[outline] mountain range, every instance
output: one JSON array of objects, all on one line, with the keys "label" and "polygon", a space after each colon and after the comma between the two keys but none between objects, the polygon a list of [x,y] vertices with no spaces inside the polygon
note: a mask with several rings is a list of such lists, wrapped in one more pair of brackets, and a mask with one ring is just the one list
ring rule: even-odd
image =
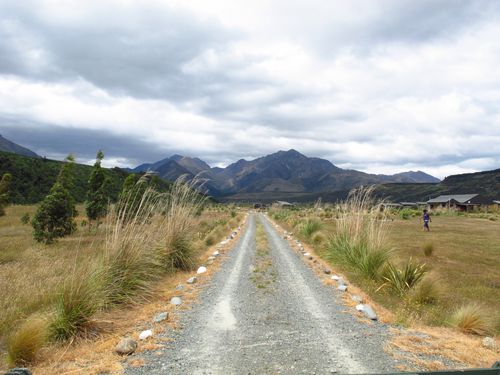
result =
[{"label": "mountain range", "polygon": [[[156,162],[143,164],[133,169],[125,169],[115,168],[107,170],[113,181],[113,197],[117,196],[122,182],[128,173],[135,172],[155,171],[164,179],[172,181],[181,178],[191,181],[221,201],[260,201],[287,200],[299,202],[309,202],[321,197],[325,201],[335,201],[345,198],[352,188],[361,185],[375,184],[375,196],[391,201],[423,201],[441,194],[453,194],[476,193],[488,198],[500,200],[500,169],[488,171],[449,176],[442,181],[423,172],[405,172],[392,175],[378,175],[342,169],[323,159],[307,157],[294,150],[279,152],[250,161],[242,159],[225,168],[211,167],[201,159],[175,155]],[[44,196],[55,180],[61,162],[42,158],[30,150],[0,136],[0,175],[6,172],[13,174],[13,179],[11,195],[14,203],[36,203]],[[74,192],[79,200],[84,199],[86,183],[91,166],[77,164],[76,168],[79,191]]]},{"label": "mountain range", "polygon": [[255,199],[261,196],[284,198],[309,193],[315,193],[348,190],[361,185],[389,183],[438,183],[440,180],[421,171],[400,173],[393,175],[370,174],[354,170],[341,169],[327,160],[313,157],[308,157],[293,149],[286,151],[281,151],[249,161],[241,159],[225,168],[211,167],[201,159],[175,155],[157,162],[142,164],[131,170],[135,172],[156,171],[160,177],[171,181],[180,178],[190,181],[215,198],[244,197]]}]

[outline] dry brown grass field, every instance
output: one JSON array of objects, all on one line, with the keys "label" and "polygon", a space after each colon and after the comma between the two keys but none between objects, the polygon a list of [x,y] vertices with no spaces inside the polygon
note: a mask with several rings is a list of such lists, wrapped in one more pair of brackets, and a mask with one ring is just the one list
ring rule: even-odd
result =
[{"label": "dry brown grass field", "polygon": [[[6,215],[0,218],[0,370],[7,368],[7,338],[29,317],[46,314],[53,310],[62,286],[69,276],[85,269],[86,265],[90,265],[102,251],[105,240],[105,225],[94,231],[80,225],[85,218],[83,205],[77,208],[80,215],[77,219],[78,227],[77,232],[50,245],[37,244],[32,238],[32,225],[21,223],[21,217],[27,213],[32,217],[37,206],[9,206],[6,211]],[[219,240],[238,224],[242,216],[226,207],[215,207],[206,208],[200,216],[193,219],[190,229],[190,236],[196,254],[201,255],[215,242]],[[174,279],[177,277],[175,273],[166,277]],[[163,278],[162,283],[167,282]]]},{"label": "dry brown grass field", "polygon": [[[431,232],[424,232],[419,216],[404,219],[396,212],[390,216],[384,225],[383,247],[390,250],[391,262],[402,267],[411,259],[416,264],[424,264],[427,271],[424,284],[432,283],[432,294],[438,298],[432,303],[416,303],[409,292],[405,297],[392,293],[386,288],[380,288],[383,281],[370,279],[353,269],[329,260],[334,268],[348,276],[351,281],[366,291],[374,301],[394,312],[395,322],[408,326],[416,325],[452,326],[453,316],[462,306],[474,306],[487,321],[490,335],[499,335],[500,328],[500,214],[445,215],[432,216]],[[271,211],[270,215],[276,219],[312,246],[321,257],[328,259],[332,249],[328,247],[329,240],[337,231],[336,213],[334,209],[329,212],[305,209],[291,212]],[[301,230],[303,223],[310,223],[306,228],[315,232],[308,233]],[[318,228],[314,228],[314,221],[319,221]]]},{"label": "dry brown grass field", "polygon": [[[400,258],[407,258],[412,257],[420,262],[427,264],[431,273],[443,290],[443,298],[442,311],[434,317],[438,320],[444,318],[447,309],[456,306],[475,303],[483,307],[496,323],[496,334],[500,332],[500,221],[493,221],[481,218],[458,216],[434,216],[431,225],[431,232],[422,231],[419,218],[413,218],[409,220],[396,219],[389,227],[388,243],[390,247],[396,249],[395,255]],[[426,256],[423,249],[427,246],[433,248],[432,255]]]}]

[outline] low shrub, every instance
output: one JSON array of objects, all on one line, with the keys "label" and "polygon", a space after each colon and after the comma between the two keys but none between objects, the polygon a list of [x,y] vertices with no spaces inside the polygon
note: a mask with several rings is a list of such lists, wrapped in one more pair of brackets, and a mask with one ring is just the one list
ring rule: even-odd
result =
[{"label": "low shrub", "polygon": [[432,243],[428,243],[423,246],[424,255],[427,257],[429,257],[433,255],[434,249],[434,245]]},{"label": "low shrub", "polygon": [[412,211],[410,209],[404,208],[399,213],[399,217],[400,215],[401,219],[406,220],[410,219],[412,216]]},{"label": "low shrub", "polygon": [[30,216],[29,213],[25,213],[20,219],[21,223],[26,225],[29,224],[30,220]]},{"label": "low shrub", "polygon": [[31,317],[24,322],[9,338],[7,344],[7,348],[8,354],[7,359],[9,364],[17,366],[27,366],[35,361],[40,350],[45,344],[48,338],[48,322],[46,319],[39,317]]},{"label": "low shrub", "polygon": [[487,335],[492,333],[493,329],[491,321],[488,318],[483,308],[477,304],[469,304],[461,307],[456,310],[451,317],[450,324],[464,333],[479,335]]}]

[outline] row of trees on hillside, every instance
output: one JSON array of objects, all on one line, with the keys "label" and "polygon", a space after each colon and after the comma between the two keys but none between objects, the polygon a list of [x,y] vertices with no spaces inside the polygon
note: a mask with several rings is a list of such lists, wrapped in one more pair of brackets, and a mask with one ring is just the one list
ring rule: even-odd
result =
[{"label": "row of trees on hillside", "polygon": [[[75,219],[78,214],[75,200],[72,193],[74,189],[74,178],[73,171],[75,163],[74,158],[71,154],[66,159],[53,186],[38,208],[32,221],[34,239],[38,242],[47,243],[52,243],[55,239],[69,235],[76,231],[76,224]],[[110,182],[101,165],[104,155],[100,150],[96,156],[96,161],[89,176],[87,196],[85,203],[86,214],[88,221],[89,229],[93,226],[97,227],[102,219],[107,215],[110,199]],[[119,201],[135,205],[135,200],[121,198],[129,195],[138,181],[138,176],[132,174],[125,179]]]}]

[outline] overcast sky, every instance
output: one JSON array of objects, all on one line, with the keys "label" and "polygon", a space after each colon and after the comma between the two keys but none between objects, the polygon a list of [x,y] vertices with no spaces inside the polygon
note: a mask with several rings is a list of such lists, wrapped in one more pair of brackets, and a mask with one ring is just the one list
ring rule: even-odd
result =
[{"label": "overcast sky", "polygon": [[233,0],[93,1],[70,0],[22,1],[0,0],[0,134],[47,157],[60,158],[73,151],[80,162],[90,162],[100,147],[106,152],[106,165],[131,166],[161,159],[175,153],[200,157],[213,166],[293,148],[309,156],[324,157],[340,167],[378,173],[390,173],[421,169],[438,177],[465,172],[500,168],[500,1],[446,0],[367,0],[241,1]]}]

